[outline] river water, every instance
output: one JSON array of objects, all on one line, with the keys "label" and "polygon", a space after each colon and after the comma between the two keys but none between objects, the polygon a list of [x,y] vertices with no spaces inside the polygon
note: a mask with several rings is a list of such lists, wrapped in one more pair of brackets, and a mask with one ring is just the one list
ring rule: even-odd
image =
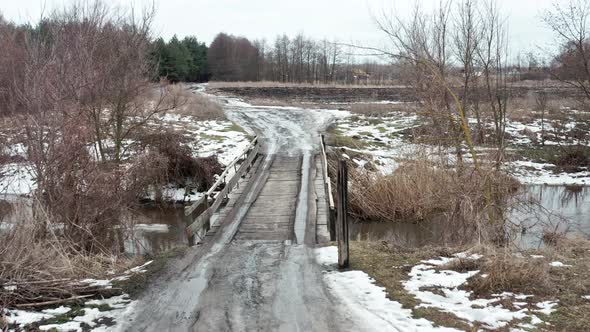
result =
[{"label": "river water", "polygon": [[[543,246],[543,233],[548,232],[562,232],[571,237],[577,237],[590,238],[590,186],[568,186],[532,185],[524,187],[514,200],[520,202],[527,202],[523,204],[512,203],[506,218],[510,221],[511,239],[512,243],[522,249],[538,248]],[[391,241],[399,245],[409,247],[417,247],[430,244],[447,245],[462,239],[463,234],[458,234],[454,237],[447,234],[444,224],[439,220],[434,219],[419,223],[391,223],[373,222],[353,223],[350,228],[351,240]]]},{"label": "river water", "polygon": [[[122,226],[123,232],[123,243],[125,252],[132,255],[152,255],[178,247],[186,246],[188,242],[185,231],[186,225],[183,207],[158,207],[147,203],[124,214]],[[30,199],[12,195],[0,195],[0,232],[7,232],[16,224],[33,220],[32,208]],[[56,225],[54,229],[61,229],[60,225]]]},{"label": "river water", "polygon": [[[525,232],[514,232],[512,240],[515,245],[523,249],[543,247],[542,234],[547,231],[565,232],[570,236],[590,238],[590,187],[554,186],[536,185],[526,187],[517,197],[521,200],[535,201],[525,207],[511,211],[507,219],[519,225]],[[182,247],[188,244],[185,231],[186,224],[182,207],[158,207],[151,205],[144,205],[128,213],[125,219],[124,246],[126,253],[136,255],[152,255],[178,247]],[[458,233],[448,234],[442,220],[431,220],[420,224],[403,222],[395,223],[372,222],[350,223],[350,235],[352,240],[389,241],[405,247],[417,247],[427,245],[447,245],[463,239],[467,235]],[[0,200],[0,225],[15,223],[31,217],[30,203],[25,199],[12,196]],[[0,228],[6,230],[5,226]]]}]

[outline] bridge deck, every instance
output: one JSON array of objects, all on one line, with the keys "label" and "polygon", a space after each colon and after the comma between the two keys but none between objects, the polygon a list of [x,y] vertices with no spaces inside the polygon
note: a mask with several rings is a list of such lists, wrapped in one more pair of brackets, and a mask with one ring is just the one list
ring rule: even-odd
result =
[{"label": "bridge deck", "polygon": [[[231,212],[243,204],[250,205],[248,211],[241,221],[233,240],[238,241],[254,240],[269,241],[281,241],[294,240],[294,224],[299,193],[301,188],[302,156],[294,157],[276,156],[268,172],[268,176],[261,190],[255,198],[250,201],[239,202],[239,198],[252,190],[248,185],[255,173],[261,171],[259,163],[240,182],[239,187],[232,191],[228,204],[217,213],[213,219],[211,229],[207,234],[207,238],[213,238],[224,221],[230,223],[236,215]],[[315,170],[312,173],[309,198],[313,200],[308,207],[313,210],[309,215],[308,225],[311,232],[315,232],[315,243],[323,243],[329,241],[328,223],[329,213],[327,205],[323,174],[321,170],[321,158],[318,154],[313,160]]]},{"label": "bridge deck", "polygon": [[287,157],[277,156],[274,160],[267,180],[262,190],[250,208],[246,216],[242,222],[236,235],[235,240],[273,240],[280,241],[291,240],[293,237],[293,226],[295,215],[295,211],[301,179],[301,157]]}]

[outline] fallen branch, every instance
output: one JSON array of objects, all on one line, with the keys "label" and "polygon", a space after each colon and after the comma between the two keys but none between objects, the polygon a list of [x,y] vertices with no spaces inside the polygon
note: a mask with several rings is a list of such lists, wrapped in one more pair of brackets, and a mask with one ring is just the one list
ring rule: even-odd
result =
[{"label": "fallen branch", "polygon": [[16,307],[21,308],[30,308],[41,307],[58,304],[62,304],[77,301],[81,299],[84,299],[89,298],[95,296],[95,294],[90,294],[88,295],[76,296],[65,299],[62,299],[49,301],[34,303],[17,304]]}]

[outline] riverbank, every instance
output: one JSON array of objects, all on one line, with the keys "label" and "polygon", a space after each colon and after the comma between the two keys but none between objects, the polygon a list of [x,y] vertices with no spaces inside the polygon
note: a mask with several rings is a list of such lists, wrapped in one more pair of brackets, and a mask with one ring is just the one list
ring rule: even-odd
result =
[{"label": "riverbank", "polygon": [[318,260],[327,268],[325,279],[337,295],[348,299],[347,305],[351,310],[362,311],[371,317],[375,325],[384,324],[403,326],[408,330],[433,331],[437,330],[454,331],[582,331],[590,324],[586,314],[590,309],[590,276],[588,267],[590,263],[590,241],[562,242],[551,248],[517,253],[489,247],[454,248],[444,247],[424,247],[417,249],[398,247],[386,243],[366,242],[351,242],[350,270],[344,271],[333,270],[337,257],[335,246],[317,249]]}]

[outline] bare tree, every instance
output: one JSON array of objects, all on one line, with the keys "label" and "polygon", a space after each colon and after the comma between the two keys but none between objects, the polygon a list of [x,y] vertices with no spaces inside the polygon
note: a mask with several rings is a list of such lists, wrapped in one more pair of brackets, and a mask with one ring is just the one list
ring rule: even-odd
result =
[{"label": "bare tree", "polygon": [[548,101],[547,92],[541,89],[535,93],[535,98],[536,110],[540,112],[541,114],[541,145],[544,146],[545,144],[545,120],[547,108]]},{"label": "bare tree", "polygon": [[482,36],[479,47],[477,48],[478,64],[481,69],[483,78],[483,90],[484,98],[491,114],[493,120],[496,146],[499,148],[498,159],[498,164],[501,162],[505,145],[504,141],[506,125],[506,121],[508,98],[508,88],[506,76],[507,50],[507,32],[499,11],[495,1],[489,0],[484,6],[481,12],[482,26]]},{"label": "bare tree", "polygon": [[[30,164],[37,182],[35,197],[49,217],[39,218],[40,224],[53,221],[65,224],[65,234],[79,250],[90,251],[108,248],[116,242],[121,243],[116,227],[126,206],[135,200],[142,187],[139,183],[149,178],[150,172],[161,170],[166,161],[157,157],[142,160],[146,177],[138,177],[120,167],[126,140],[136,134],[151,117],[172,104],[165,103],[165,90],[160,87],[156,98],[146,98],[146,94],[153,94],[154,86],[148,81],[150,74],[146,59],[152,11],[143,12],[139,19],[131,12],[113,11],[100,2],[76,3],[62,11],[53,13],[25,35],[22,82],[15,82],[14,90],[22,111],[17,115],[21,121]],[[98,145],[98,157],[92,155],[92,149]]]},{"label": "bare tree", "polygon": [[585,107],[590,97],[590,45],[589,41],[590,33],[589,27],[590,9],[590,1],[586,0],[567,0],[555,3],[552,9],[545,12],[543,18],[543,22],[555,33],[557,42],[561,45],[562,49],[560,53],[555,57],[552,73],[554,77],[578,89],[583,97],[582,101]]}]

